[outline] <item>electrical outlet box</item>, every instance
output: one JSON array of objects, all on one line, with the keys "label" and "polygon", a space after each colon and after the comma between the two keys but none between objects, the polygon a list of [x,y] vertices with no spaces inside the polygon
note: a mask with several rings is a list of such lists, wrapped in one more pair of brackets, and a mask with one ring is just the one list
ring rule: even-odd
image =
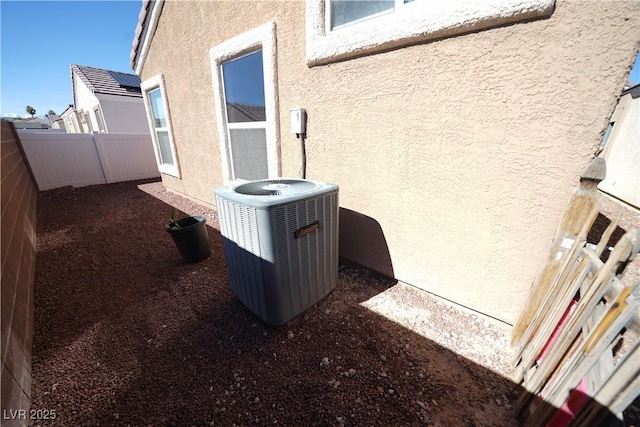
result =
[{"label": "electrical outlet box", "polygon": [[306,133],[306,112],[304,108],[295,108],[290,110],[291,124],[291,132],[297,134],[297,135]]}]

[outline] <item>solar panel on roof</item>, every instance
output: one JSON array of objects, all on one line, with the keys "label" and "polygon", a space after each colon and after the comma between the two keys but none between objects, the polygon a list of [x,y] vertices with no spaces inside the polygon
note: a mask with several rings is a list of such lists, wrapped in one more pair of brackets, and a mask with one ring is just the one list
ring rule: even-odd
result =
[{"label": "solar panel on roof", "polygon": [[121,86],[127,87],[140,88],[141,81],[139,77],[135,75],[117,72],[109,71],[109,73],[113,79],[117,81]]}]

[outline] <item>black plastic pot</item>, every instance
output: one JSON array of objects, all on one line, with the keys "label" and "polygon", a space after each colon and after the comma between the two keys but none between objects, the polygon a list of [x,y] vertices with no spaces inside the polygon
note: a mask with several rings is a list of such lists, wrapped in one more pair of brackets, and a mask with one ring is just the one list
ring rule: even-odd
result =
[{"label": "black plastic pot", "polygon": [[194,216],[180,219],[176,221],[180,227],[179,229],[173,229],[167,228],[167,232],[171,235],[181,256],[184,261],[189,263],[198,262],[203,260],[210,256],[211,251],[208,233],[205,224],[207,219],[201,216]]}]

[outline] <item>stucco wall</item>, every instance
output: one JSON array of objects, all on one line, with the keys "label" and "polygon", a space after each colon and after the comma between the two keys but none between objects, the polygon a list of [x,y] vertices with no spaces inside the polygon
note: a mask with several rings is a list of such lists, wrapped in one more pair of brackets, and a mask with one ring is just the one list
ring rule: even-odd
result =
[{"label": "stucco wall", "polygon": [[[162,176],[165,186],[213,204],[213,188],[223,185],[208,50],[222,41],[275,19],[277,27],[277,72],[283,176],[296,176],[301,172],[299,142],[289,130],[289,108],[304,107],[308,111],[307,177],[339,184],[341,204],[355,218],[368,218],[369,225],[354,233],[347,227],[341,227],[341,255],[511,324],[523,305],[580,172],[589,163],[636,54],[640,39],[640,15],[638,2],[558,1],[551,18],[496,28],[313,68],[305,66],[305,2],[211,2],[165,3],[141,76],[143,80],[163,72],[183,179]],[[381,267],[379,259],[390,260]]]},{"label": "stucco wall", "polygon": [[630,93],[621,97],[612,118],[615,123],[609,139],[601,155],[606,160],[607,170],[607,178],[599,184],[598,188],[640,209],[640,98],[633,99]]},{"label": "stucco wall", "polygon": [[28,425],[26,417],[10,416],[20,410],[29,410],[31,403],[31,375],[33,340],[33,304],[36,251],[36,208],[38,193],[20,148],[17,135],[8,122],[2,120],[0,144],[2,161],[0,170],[2,178],[1,195],[2,216],[1,255],[2,272],[1,277],[1,340],[2,344],[1,405],[3,416],[2,426]]}]

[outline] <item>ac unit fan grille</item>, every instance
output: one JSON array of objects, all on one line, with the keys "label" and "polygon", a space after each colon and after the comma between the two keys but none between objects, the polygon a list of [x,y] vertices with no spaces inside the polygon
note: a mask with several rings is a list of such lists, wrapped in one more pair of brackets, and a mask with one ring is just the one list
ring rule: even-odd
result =
[{"label": "ac unit fan grille", "polygon": [[271,179],[267,180],[255,181],[240,185],[234,189],[235,192],[240,194],[254,196],[285,196],[303,194],[310,192],[319,187],[316,183],[310,181],[290,179]]},{"label": "ac unit fan grille", "polygon": [[[299,311],[310,306],[327,294],[335,282],[335,272],[337,272],[337,232],[337,210],[331,208],[337,206],[337,192],[297,203],[278,207],[274,212],[276,226],[278,230],[276,245],[278,252],[278,258],[279,276],[282,288],[290,290],[287,295],[283,295],[284,305],[288,305],[293,312]],[[317,231],[299,238],[295,238],[295,231],[316,221],[320,223]]]},{"label": "ac unit fan grille", "polygon": [[220,197],[216,197],[220,218],[220,226],[225,254],[233,254],[226,257],[227,266],[231,287],[241,301],[250,306],[261,317],[267,315],[267,310],[263,287],[254,285],[264,283],[264,274],[261,259],[256,213],[255,209],[234,203]]}]

